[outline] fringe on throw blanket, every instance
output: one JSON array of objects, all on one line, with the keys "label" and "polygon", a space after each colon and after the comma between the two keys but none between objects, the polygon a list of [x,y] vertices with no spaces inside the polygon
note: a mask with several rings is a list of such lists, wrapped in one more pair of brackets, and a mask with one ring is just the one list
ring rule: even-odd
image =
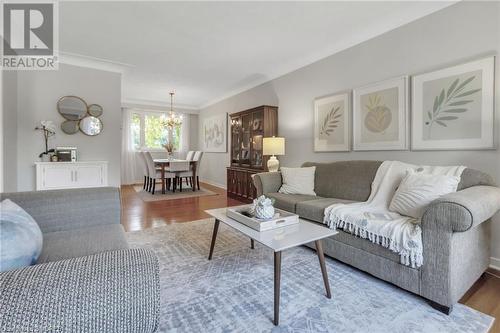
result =
[{"label": "fringe on throw blanket", "polygon": [[[358,237],[370,240],[371,242],[382,246],[394,252],[397,252],[400,256],[400,262],[405,265],[414,268],[420,267],[423,263],[423,256],[421,250],[409,249],[402,249],[402,245],[397,242],[386,237],[372,233],[352,223],[347,222],[337,217],[334,217],[326,223],[332,229],[340,229]],[[416,225],[415,228],[419,228],[418,232],[421,234],[420,226]]]}]

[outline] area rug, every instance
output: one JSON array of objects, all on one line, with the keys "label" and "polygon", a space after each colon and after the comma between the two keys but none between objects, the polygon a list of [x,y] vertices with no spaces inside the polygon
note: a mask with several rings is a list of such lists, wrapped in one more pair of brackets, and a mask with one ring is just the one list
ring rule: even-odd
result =
[{"label": "area rug", "polygon": [[282,258],[280,325],[276,327],[272,324],[273,312],[273,252],[256,242],[254,250],[250,249],[249,239],[221,223],[212,261],[207,260],[213,227],[213,219],[198,221],[168,225],[143,231],[126,233],[131,247],[151,248],[157,255],[160,263],[161,307],[160,332],[416,332],[487,332],[495,319],[458,303],[451,315],[447,316],[433,309],[421,298],[330,258],[326,262],[332,290],[332,299],[326,298],[317,256],[311,249],[301,247],[283,251]]},{"label": "area rug", "polygon": [[175,192],[170,191],[166,191],[166,195],[161,193],[161,184],[157,184],[156,190],[154,195],[144,190],[143,189],[142,185],[136,185],[133,187],[136,192],[141,199],[146,202],[169,200],[188,198],[220,195],[216,193],[202,187],[200,187],[200,190],[193,191],[191,187],[183,187],[182,193],[178,190]]}]

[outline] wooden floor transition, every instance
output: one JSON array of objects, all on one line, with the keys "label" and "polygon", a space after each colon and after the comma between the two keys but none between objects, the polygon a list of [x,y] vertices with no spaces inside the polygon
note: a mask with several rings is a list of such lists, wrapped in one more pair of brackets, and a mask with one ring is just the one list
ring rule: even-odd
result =
[{"label": "wooden floor transition", "polygon": [[[144,202],[136,193],[132,186],[122,186],[122,223],[126,231],[133,231],[146,229],[167,224],[187,222],[202,219],[209,216],[203,211],[207,209],[226,207],[241,204],[238,200],[227,198],[225,190],[217,187],[201,183],[203,187],[219,194],[215,196],[208,196],[151,202]],[[471,288],[462,298],[459,302],[477,310],[490,315],[496,318],[495,323],[489,333],[500,333],[500,271],[489,269]]]}]

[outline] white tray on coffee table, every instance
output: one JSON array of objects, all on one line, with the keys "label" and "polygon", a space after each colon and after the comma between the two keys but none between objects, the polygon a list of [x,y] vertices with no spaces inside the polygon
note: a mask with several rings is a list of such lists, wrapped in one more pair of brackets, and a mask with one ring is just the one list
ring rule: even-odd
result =
[{"label": "white tray on coffee table", "polygon": [[275,217],[268,219],[260,219],[243,214],[251,209],[252,205],[249,205],[245,205],[230,207],[227,208],[226,213],[227,216],[249,227],[258,231],[264,231],[283,227],[299,223],[299,218],[297,214],[292,213],[279,209],[275,209]]}]

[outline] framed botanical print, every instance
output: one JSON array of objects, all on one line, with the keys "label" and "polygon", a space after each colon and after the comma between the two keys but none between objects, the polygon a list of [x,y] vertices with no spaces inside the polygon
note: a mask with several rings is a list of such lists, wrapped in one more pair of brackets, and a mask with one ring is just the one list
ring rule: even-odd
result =
[{"label": "framed botanical print", "polygon": [[321,97],[314,100],[314,152],[350,151],[350,92],[343,92],[337,94]]},{"label": "framed botanical print", "polygon": [[353,93],[353,126],[354,150],[404,150],[408,149],[409,134],[408,95],[408,76],[403,76],[368,85],[355,89]]},{"label": "framed botanical print", "polygon": [[412,150],[442,150],[489,149],[494,147],[494,57],[489,57],[468,63],[414,76],[412,83]]}]

